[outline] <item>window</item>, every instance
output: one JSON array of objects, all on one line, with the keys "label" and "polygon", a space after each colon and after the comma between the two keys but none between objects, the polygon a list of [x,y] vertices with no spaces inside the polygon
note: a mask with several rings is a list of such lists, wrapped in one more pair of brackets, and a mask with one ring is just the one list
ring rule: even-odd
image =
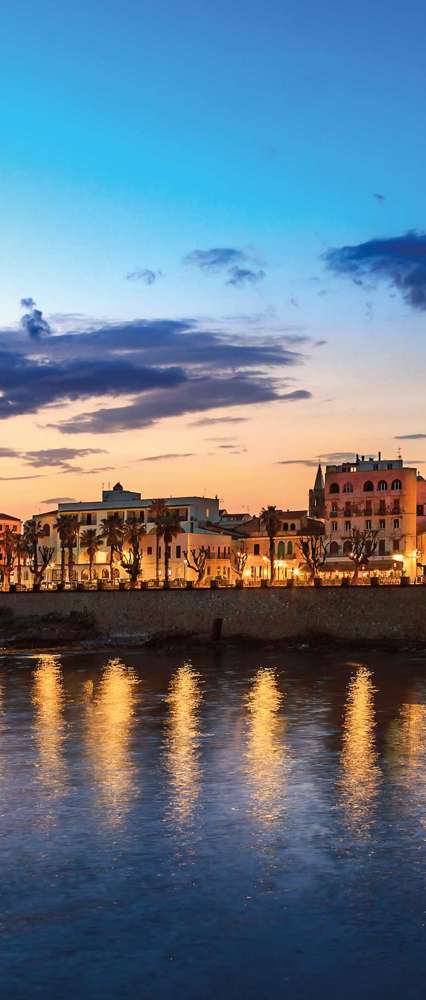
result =
[{"label": "window", "polygon": [[338,528],[338,525],[336,521],[332,521],[331,524],[331,528],[332,532],[337,532]]},{"label": "window", "polygon": [[365,526],[366,530],[371,530],[372,528],[372,523],[371,519],[367,519],[365,523]]},{"label": "window", "polygon": [[345,523],[345,530],[346,532],[350,532],[351,530],[351,522],[350,520],[346,520]]},{"label": "window", "polygon": [[386,554],[385,541],[384,539],[380,539],[379,542],[378,551],[379,555],[384,555]]},{"label": "window", "polygon": [[396,490],[400,491],[402,488],[402,484],[400,480],[398,479],[394,479],[396,480],[393,480],[391,488],[393,489],[391,490]]},{"label": "window", "polygon": [[374,471],[378,471],[379,465],[378,467],[378,463],[374,463],[373,465],[373,469]]},{"label": "window", "polygon": [[259,555],[260,553],[260,545],[256,543],[254,545],[254,555]]},{"label": "window", "polygon": [[377,489],[382,492],[387,491],[388,487],[387,482],[384,480],[380,480],[378,483]]},{"label": "window", "polygon": [[372,502],[370,501],[366,501],[365,506],[365,512],[366,516],[368,516],[372,514]]},{"label": "window", "polygon": [[398,552],[399,550],[399,539],[394,539],[393,542],[393,550],[394,552]]},{"label": "window", "polygon": [[338,507],[337,502],[333,502],[331,506],[331,513],[337,515],[338,511]]},{"label": "window", "polygon": [[393,464],[394,463],[390,462],[388,463],[387,464],[387,469],[390,470],[393,468]]},{"label": "window", "polygon": [[50,534],[50,525],[46,523],[44,526],[43,531],[44,536],[49,536]]},{"label": "window", "polygon": [[400,501],[398,500],[394,500],[393,505],[393,513],[395,514],[399,514],[400,512]]},{"label": "window", "polygon": [[386,524],[386,523],[385,519],[380,519],[379,522],[379,530],[385,530]]},{"label": "window", "polygon": [[352,506],[350,502],[346,502],[345,505],[345,509],[344,511],[345,517],[351,517],[352,511]]},{"label": "window", "polygon": [[151,556],[152,555],[152,551],[153,551],[151,546],[148,546],[147,549],[147,555]]},{"label": "window", "polygon": [[180,545],[176,545],[176,558],[179,559],[181,558],[181,547]]},{"label": "window", "polygon": [[283,541],[280,541],[278,545],[278,549],[277,553],[279,559],[284,559],[285,553],[285,546]]},{"label": "window", "polygon": [[422,504],[417,504],[417,516],[424,516],[424,505]]},{"label": "window", "polygon": [[293,543],[290,541],[289,540],[287,547],[287,554],[289,555],[293,555]]},{"label": "window", "polygon": [[364,483],[363,490],[365,492],[371,492],[375,489],[374,488],[372,481],[367,481]]},{"label": "window", "polygon": [[283,525],[283,531],[288,531],[289,529],[289,527],[288,522],[284,522]]},{"label": "window", "polygon": [[294,522],[293,521],[290,525],[290,529],[291,531],[295,531],[296,530],[296,526]]},{"label": "window", "polygon": [[340,488],[338,483],[335,482],[330,485],[329,493],[332,494],[336,494],[340,492]]},{"label": "window", "polygon": [[145,520],[145,513],[142,509],[139,513],[139,520],[142,522],[146,521]]},{"label": "window", "polygon": [[347,555],[351,554],[352,548],[352,544],[350,540],[346,540],[343,545],[343,555]]},{"label": "window", "polygon": [[396,518],[395,520],[394,518],[393,525],[394,529],[399,529],[400,525],[400,522],[398,518]]},{"label": "window", "polygon": [[336,541],[332,541],[330,545],[330,556],[337,556],[339,553],[339,546],[337,542]]},{"label": "window", "polygon": [[353,493],[353,488],[352,483],[348,482],[346,482],[343,487],[343,493]]}]

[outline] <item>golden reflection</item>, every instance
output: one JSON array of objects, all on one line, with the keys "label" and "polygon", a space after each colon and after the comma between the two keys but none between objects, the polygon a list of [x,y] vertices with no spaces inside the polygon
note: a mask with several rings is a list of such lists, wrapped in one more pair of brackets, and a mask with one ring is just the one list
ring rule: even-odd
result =
[{"label": "golden reflection", "polygon": [[199,757],[199,742],[200,738],[199,721],[199,708],[202,698],[199,676],[190,663],[184,663],[171,678],[169,692],[166,700],[170,708],[166,754],[166,763],[170,775],[172,791],[171,813],[174,820],[180,825],[186,825],[192,819],[196,802],[200,793],[201,773]]},{"label": "golden reflection", "polygon": [[65,733],[65,726],[63,718],[64,696],[63,682],[60,659],[58,655],[44,654],[39,657],[34,676],[33,694],[32,699],[36,710],[35,725],[36,739],[39,756],[39,772],[41,780],[54,796],[61,794],[66,776],[66,768],[62,750]]},{"label": "golden reflection", "polygon": [[359,832],[365,832],[379,785],[380,775],[375,747],[375,732],[374,689],[371,672],[362,664],[349,681],[344,718],[343,748],[341,758],[343,771],[342,784],[344,809],[348,823]]},{"label": "golden reflection", "polygon": [[426,704],[420,703],[407,703],[402,705],[399,716],[392,724],[389,731],[389,761],[392,769],[397,775],[409,794],[408,804],[418,809],[421,824],[426,826],[426,809],[425,805],[426,791]]},{"label": "golden reflection", "polygon": [[254,815],[264,823],[271,823],[279,817],[282,808],[285,774],[286,749],[283,743],[285,722],[281,714],[283,698],[278,686],[275,670],[268,668],[260,668],[255,675],[247,700],[248,712],[248,739],[247,756],[249,776],[251,783]]},{"label": "golden reflection", "polygon": [[137,677],[133,669],[126,666],[116,657],[106,664],[97,692],[91,680],[84,684],[84,696],[87,708],[89,746],[106,822],[114,824],[119,824],[128,808],[136,787],[133,771],[129,757],[129,746],[135,707],[135,687],[137,683]]}]

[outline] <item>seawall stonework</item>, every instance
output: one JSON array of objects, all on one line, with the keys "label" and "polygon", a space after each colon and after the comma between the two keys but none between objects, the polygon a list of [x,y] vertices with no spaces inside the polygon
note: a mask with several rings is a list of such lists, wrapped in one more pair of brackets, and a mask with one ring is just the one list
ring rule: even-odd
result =
[{"label": "seawall stonework", "polygon": [[9,608],[15,615],[43,615],[53,612],[64,614],[74,611],[93,613],[100,629],[108,635],[121,634],[159,636],[163,634],[193,633],[210,636],[214,618],[223,618],[223,637],[242,636],[268,640],[301,638],[324,634],[339,640],[373,641],[380,640],[417,643],[426,642],[426,587],[414,587],[289,589],[284,588],[233,590],[102,592],[84,592],[0,594],[0,608]]}]

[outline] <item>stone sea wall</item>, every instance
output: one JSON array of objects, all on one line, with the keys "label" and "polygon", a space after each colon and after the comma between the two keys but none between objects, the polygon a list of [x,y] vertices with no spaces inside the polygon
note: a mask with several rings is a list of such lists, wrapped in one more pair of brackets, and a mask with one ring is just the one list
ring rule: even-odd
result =
[{"label": "stone sea wall", "polygon": [[264,640],[307,639],[321,635],[344,641],[375,641],[380,640],[426,644],[426,586],[413,587],[288,589],[284,588],[233,590],[102,592],[84,592],[0,594],[0,612],[7,608],[16,616],[44,616],[52,612],[67,615],[71,612],[86,612],[93,616],[101,632],[109,636],[140,635],[157,636],[187,633],[210,636],[216,619],[223,619],[222,634],[225,638],[237,636]]}]

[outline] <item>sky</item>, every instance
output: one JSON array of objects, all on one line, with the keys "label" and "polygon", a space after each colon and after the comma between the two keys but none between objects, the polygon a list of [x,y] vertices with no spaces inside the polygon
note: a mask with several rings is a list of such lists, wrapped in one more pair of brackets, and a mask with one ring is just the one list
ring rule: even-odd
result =
[{"label": "sky", "polygon": [[426,158],[425,5],[418,0],[349,4],[327,0],[228,1],[184,0],[77,0],[71,5],[14,1],[0,11],[0,147],[0,510],[23,516],[54,507],[58,499],[97,499],[103,486],[118,480],[147,497],[192,494],[218,495],[227,509],[257,511],[267,503],[304,507],[317,463],[353,453],[401,455],[426,473],[426,421],[424,410],[426,291],[426,217],[422,208]]}]

